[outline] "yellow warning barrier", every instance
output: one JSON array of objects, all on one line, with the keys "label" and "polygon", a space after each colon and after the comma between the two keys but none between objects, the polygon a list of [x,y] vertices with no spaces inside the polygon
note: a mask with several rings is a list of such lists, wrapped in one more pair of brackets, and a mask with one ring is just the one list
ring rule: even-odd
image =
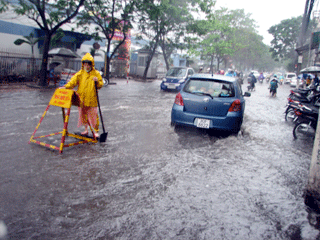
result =
[{"label": "yellow warning barrier", "polygon": [[[63,148],[91,142],[96,143],[99,141],[95,137],[91,138],[74,134],[68,133],[68,123],[72,105],[79,106],[81,105],[81,101],[79,97],[74,90],[62,89],[57,89],[54,93],[46,109],[43,114],[32,135],[28,143],[35,143],[40,145],[46,147],[56,150],[59,150],[59,154],[63,152]],[[59,132],[37,137],[35,135],[51,105],[61,107],[62,111],[64,126],[63,130]],[[61,134],[61,141],[60,146],[56,146],[39,141],[34,139],[39,139],[51,136],[59,135],[57,134]],[[65,140],[66,136],[71,137],[82,140],[78,142],[73,143],[65,144]],[[67,109],[67,114],[65,113],[65,109]],[[93,130],[90,125],[91,132]]]}]

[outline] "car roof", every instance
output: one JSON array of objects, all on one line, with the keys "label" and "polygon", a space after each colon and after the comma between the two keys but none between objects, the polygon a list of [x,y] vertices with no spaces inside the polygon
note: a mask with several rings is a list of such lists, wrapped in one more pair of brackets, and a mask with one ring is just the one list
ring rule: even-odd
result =
[{"label": "car roof", "polygon": [[193,69],[189,67],[171,67],[170,69],[180,68],[181,69]]},{"label": "car roof", "polygon": [[229,82],[235,82],[236,80],[236,78],[228,76],[217,74],[202,73],[198,73],[191,76],[190,79],[211,80],[217,80]]}]

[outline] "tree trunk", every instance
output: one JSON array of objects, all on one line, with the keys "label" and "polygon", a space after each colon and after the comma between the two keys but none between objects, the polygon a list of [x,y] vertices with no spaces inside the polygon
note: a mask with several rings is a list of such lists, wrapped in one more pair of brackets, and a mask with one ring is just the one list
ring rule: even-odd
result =
[{"label": "tree trunk", "polygon": [[149,69],[151,61],[152,61],[154,54],[158,45],[158,39],[156,39],[156,42],[155,42],[151,52],[148,57],[148,59],[146,63],[146,67],[143,75],[143,79],[146,80],[147,78],[148,69]]},{"label": "tree trunk", "polygon": [[50,45],[51,35],[51,33],[46,31],[44,41],[44,45],[42,61],[40,73],[40,78],[39,85],[43,87],[47,87],[48,83],[47,82],[47,75],[48,57],[48,53]]},{"label": "tree trunk", "polygon": [[166,53],[162,47],[162,49],[164,58],[166,66],[166,68],[168,71],[170,67],[169,64]]},{"label": "tree trunk", "polygon": [[212,55],[211,54],[210,67],[210,72],[213,73],[213,60],[214,56]]},{"label": "tree trunk", "polygon": [[107,39],[107,50],[105,54],[105,63],[104,72],[104,76],[110,83],[110,64],[111,60],[110,55],[110,51],[111,39]]},{"label": "tree trunk", "polygon": [[165,61],[167,71],[169,70],[170,66],[168,60],[168,59],[171,54],[167,54],[166,47],[165,48],[165,43],[163,41],[165,40],[161,40],[161,42],[160,46],[162,50],[164,59]]}]

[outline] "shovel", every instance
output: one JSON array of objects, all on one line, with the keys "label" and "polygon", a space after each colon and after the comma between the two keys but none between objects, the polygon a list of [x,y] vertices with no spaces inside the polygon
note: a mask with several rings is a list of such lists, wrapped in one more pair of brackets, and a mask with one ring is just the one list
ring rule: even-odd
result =
[{"label": "shovel", "polygon": [[109,132],[105,132],[105,128],[104,126],[103,119],[100,106],[99,100],[97,87],[97,83],[95,81],[95,87],[97,99],[99,111],[100,116],[103,129],[103,133],[101,134],[99,138],[99,142],[106,142],[107,137],[108,133]]}]

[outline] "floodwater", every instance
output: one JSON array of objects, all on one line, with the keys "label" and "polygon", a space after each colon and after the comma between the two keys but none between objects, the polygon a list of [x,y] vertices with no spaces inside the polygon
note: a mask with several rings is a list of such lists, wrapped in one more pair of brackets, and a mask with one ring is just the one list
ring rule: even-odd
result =
[{"label": "floodwater", "polygon": [[[292,134],[293,125],[285,122],[283,113],[290,86],[280,85],[276,99],[269,97],[266,83],[257,83],[256,89],[246,101],[245,117],[240,135],[216,136],[200,130],[181,128],[176,129],[170,125],[171,109],[176,93],[160,92],[160,81],[141,82],[130,80],[114,80],[114,84],[104,87],[99,93],[105,127],[109,134],[106,143],[86,144],[65,148],[62,153],[28,142],[48,104],[54,90],[43,90],[24,88],[0,90],[0,103],[2,115],[0,119],[0,166],[0,221],[8,233],[3,239],[215,239],[302,239],[307,240],[320,239],[318,217],[305,206],[303,195],[309,172],[313,142],[294,140]],[[37,132],[38,136],[58,132],[63,129],[61,108],[51,106]],[[72,107],[68,130],[72,132],[77,131],[77,109]],[[46,141],[59,146],[60,136],[52,136]]]}]

